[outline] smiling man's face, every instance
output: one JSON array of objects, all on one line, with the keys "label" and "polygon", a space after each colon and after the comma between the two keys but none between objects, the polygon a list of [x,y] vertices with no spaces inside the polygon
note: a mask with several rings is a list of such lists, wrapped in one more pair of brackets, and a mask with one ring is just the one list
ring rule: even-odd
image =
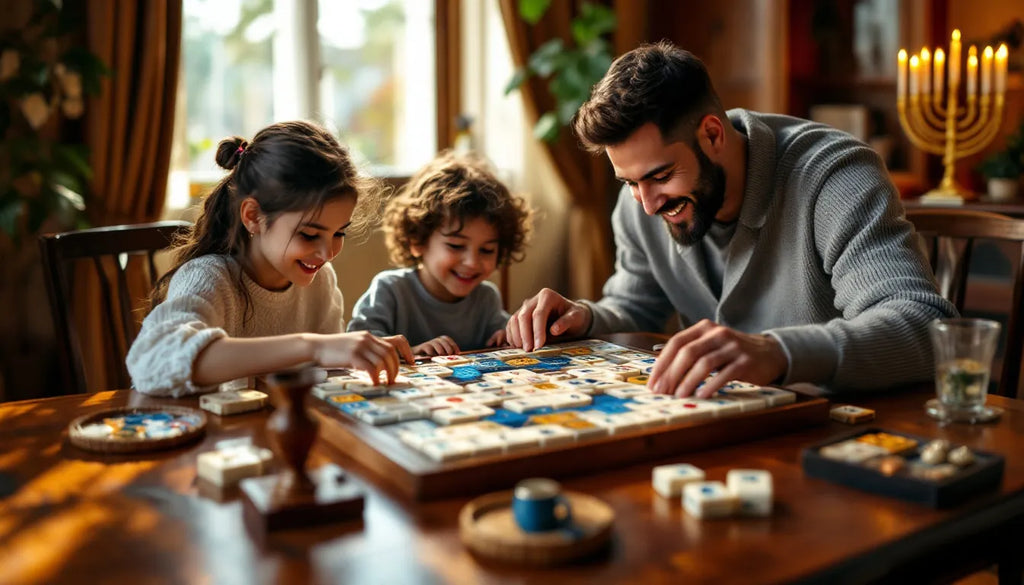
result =
[{"label": "smiling man's face", "polygon": [[700,240],[707,232],[724,202],[726,177],[723,167],[715,163],[697,146],[693,148],[681,141],[666,144],[660,131],[654,123],[646,123],[620,144],[607,147],[606,152],[613,166],[617,178],[629,186],[635,200],[642,205],[647,215],[659,215],[665,221],[671,235],[680,244],[689,246]]}]

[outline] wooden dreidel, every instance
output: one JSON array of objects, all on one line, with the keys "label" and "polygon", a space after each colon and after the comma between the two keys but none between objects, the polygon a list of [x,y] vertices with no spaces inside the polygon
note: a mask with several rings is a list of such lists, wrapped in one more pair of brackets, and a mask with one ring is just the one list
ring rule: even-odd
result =
[{"label": "wooden dreidel", "polygon": [[284,469],[276,474],[245,479],[240,484],[247,524],[265,531],[295,528],[362,518],[364,500],[363,492],[351,482],[347,481],[341,468],[333,464],[326,464],[311,472],[306,471],[306,462],[317,435],[317,423],[308,413],[305,407],[305,399],[314,384],[319,381],[316,369],[310,366],[302,366],[269,375],[265,378],[277,410],[268,419],[266,430],[273,450]]}]

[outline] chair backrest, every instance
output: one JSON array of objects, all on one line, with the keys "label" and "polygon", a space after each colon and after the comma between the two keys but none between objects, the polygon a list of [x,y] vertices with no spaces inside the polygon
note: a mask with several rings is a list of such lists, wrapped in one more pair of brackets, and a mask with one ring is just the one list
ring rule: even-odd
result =
[{"label": "chair backrest", "polygon": [[971,258],[977,240],[1014,242],[1017,246],[1016,270],[1013,274],[1012,306],[1007,307],[1006,339],[1002,372],[997,393],[1016,398],[1020,376],[1023,341],[1019,320],[1024,284],[1024,220],[994,213],[956,208],[908,209],[905,216],[925,239],[928,246],[927,252],[942,295],[953,303],[959,311],[963,313]]},{"label": "chair backrest", "polygon": [[66,393],[84,393],[88,391],[83,364],[81,341],[76,329],[71,307],[76,290],[74,286],[74,268],[82,260],[91,260],[99,284],[103,323],[109,327],[102,334],[110,336],[113,353],[107,352],[107,370],[115,373],[114,388],[129,388],[130,380],[124,362],[127,352],[137,333],[135,310],[141,297],[150,291],[133,295],[129,289],[129,270],[140,270],[140,262],[129,259],[139,259],[150,286],[157,280],[157,268],[154,261],[156,252],[169,248],[178,234],[186,231],[192,225],[183,221],[165,221],[152,223],[104,227],[40,236],[39,241],[47,289],[53,317]]}]

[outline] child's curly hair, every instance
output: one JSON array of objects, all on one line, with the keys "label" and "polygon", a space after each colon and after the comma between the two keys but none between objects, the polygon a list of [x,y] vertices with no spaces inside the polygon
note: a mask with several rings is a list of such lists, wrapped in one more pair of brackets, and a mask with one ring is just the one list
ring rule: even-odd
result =
[{"label": "child's curly hair", "polygon": [[493,224],[498,232],[498,265],[522,261],[524,248],[530,235],[533,212],[522,198],[511,195],[507,187],[498,180],[483,159],[470,155],[458,155],[446,150],[418,172],[401,191],[388,202],[383,215],[383,228],[391,261],[398,266],[415,266],[418,262],[410,248],[426,244],[433,232],[454,220],[458,223],[456,231],[468,220],[482,218]]}]

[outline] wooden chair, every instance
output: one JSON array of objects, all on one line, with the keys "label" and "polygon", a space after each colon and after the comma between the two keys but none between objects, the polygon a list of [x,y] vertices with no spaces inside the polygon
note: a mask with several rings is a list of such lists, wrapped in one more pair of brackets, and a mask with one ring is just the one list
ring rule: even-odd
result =
[{"label": "wooden chair", "polygon": [[75,327],[71,307],[75,295],[74,268],[82,260],[91,260],[99,282],[104,324],[109,327],[103,333],[111,338],[114,351],[108,353],[108,371],[115,373],[114,388],[129,388],[131,383],[125,365],[127,351],[137,334],[137,316],[133,314],[140,301],[149,291],[137,291],[134,297],[129,289],[129,272],[135,274],[141,264],[129,258],[140,259],[150,287],[158,279],[154,258],[156,252],[169,248],[177,235],[192,225],[183,221],[165,221],[145,224],[112,226],[39,236],[39,243],[60,356],[65,393],[84,393],[88,391],[83,364],[80,339]]},{"label": "wooden chair", "polygon": [[1024,285],[1024,220],[994,213],[955,208],[907,209],[906,217],[924,237],[928,247],[926,251],[942,295],[949,300],[963,313],[971,257],[978,240],[1014,242],[1018,250],[1017,266],[1013,276],[1012,305],[1007,307],[1006,340],[1003,356],[1003,365],[997,393],[1009,397],[1017,397],[1024,343],[1019,321]]}]

